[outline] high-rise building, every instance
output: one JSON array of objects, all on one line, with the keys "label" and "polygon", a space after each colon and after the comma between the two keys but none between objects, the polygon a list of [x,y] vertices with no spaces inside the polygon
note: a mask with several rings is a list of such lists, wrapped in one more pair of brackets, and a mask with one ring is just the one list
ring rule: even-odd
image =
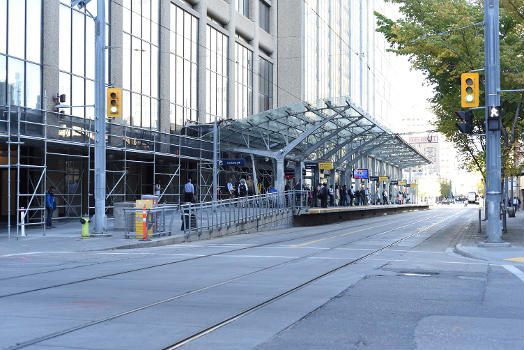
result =
[{"label": "high-rise building", "polygon": [[[229,119],[238,119],[270,109],[302,101],[313,101],[329,97],[348,96],[362,110],[386,125],[391,125],[388,71],[389,56],[384,39],[376,31],[376,22],[373,11],[385,11],[383,0],[106,0],[106,86],[122,88],[122,118],[107,120],[107,204],[110,209],[118,202],[135,200],[142,194],[151,194],[159,183],[166,201],[178,202],[183,181],[190,175],[194,178],[201,199],[209,199],[211,194],[212,144],[202,136],[209,130],[191,127]],[[0,0],[0,110],[1,190],[0,213],[4,217],[29,203],[28,198],[34,198],[31,219],[40,217],[45,190],[51,185],[57,188],[60,217],[75,217],[92,210],[94,173],[94,48],[95,28],[93,17],[97,15],[97,0],[88,1],[86,9],[72,8],[70,0]],[[260,166],[261,177],[272,177],[272,166]]]}]

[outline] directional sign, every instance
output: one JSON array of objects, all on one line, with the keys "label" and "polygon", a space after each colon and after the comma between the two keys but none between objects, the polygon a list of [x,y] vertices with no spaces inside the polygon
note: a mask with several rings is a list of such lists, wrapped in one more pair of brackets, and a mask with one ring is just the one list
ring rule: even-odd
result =
[{"label": "directional sign", "polygon": [[223,160],[219,160],[219,165],[222,166],[241,166],[239,167],[245,166],[245,160],[243,159],[221,159]]},{"label": "directional sign", "polygon": [[377,176],[370,176],[370,181],[379,181],[379,177]]},{"label": "directional sign", "polygon": [[398,181],[390,181],[390,184],[393,185],[398,185]]},{"label": "directional sign", "polygon": [[489,106],[488,109],[488,118],[493,119],[497,119],[500,117],[501,111],[501,107],[499,106]]},{"label": "directional sign", "polygon": [[398,181],[398,185],[402,185],[400,186],[405,185],[406,185],[407,182],[405,181]]},{"label": "directional sign", "polygon": [[316,162],[304,162],[304,167],[305,169],[309,169],[313,170],[314,169],[318,169],[319,167],[318,163]]},{"label": "directional sign", "polygon": [[410,184],[411,189],[412,188],[416,188],[417,186],[417,184]]},{"label": "directional sign", "polygon": [[379,176],[379,181],[389,181],[389,177],[387,176]]},{"label": "directional sign", "polygon": [[322,163],[318,163],[318,165],[319,169],[324,170],[328,170],[333,169],[333,163],[331,162],[324,162]]}]

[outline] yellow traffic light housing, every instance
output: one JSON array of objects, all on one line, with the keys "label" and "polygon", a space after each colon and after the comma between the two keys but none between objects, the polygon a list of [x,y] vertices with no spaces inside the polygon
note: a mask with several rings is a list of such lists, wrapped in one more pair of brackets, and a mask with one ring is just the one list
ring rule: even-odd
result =
[{"label": "yellow traffic light housing", "polygon": [[122,109],[121,89],[119,88],[107,88],[107,109],[106,113],[108,117],[121,117],[122,111],[121,113]]},{"label": "yellow traffic light housing", "polygon": [[479,106],[479,73],[462,73],[461,76],[461,107],[468,107],[470,108]]}]

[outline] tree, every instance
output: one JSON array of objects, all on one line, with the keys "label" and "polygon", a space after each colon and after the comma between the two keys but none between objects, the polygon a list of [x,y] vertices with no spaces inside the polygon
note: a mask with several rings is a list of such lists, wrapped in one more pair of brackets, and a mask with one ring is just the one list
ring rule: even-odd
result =
[{"label": "tree", "polygon": [[[422,71],[428,82],[434,89],[434,93],[429,102],[436,117],[434,123],[438,131],[454,144],[458,150],[465,169],[479,171],[485,180],[485,141],[483,137],[473,139],[459,132],[455,124],[457,120],[454,111],[460,110],[460,77],[461,73],[482,69],[484,65],[483,0],[385,0],[398,6],[402,18],[394,20],[376,12],[378,27],[377,31],[383,33],[390,46],[390,51],[400,55],[407,56],[413,68]],[[500,39],[501,89],[524,89],[524,2],[520,0],[501,0],[500,17]],[[524,126],[523,114],[524,94],[511,92],[501,94],[502,117],[504,138],[503,149],[505,175],[519,174],[524,165],[518,160],[522,158],[523,151],[522,147]],[[475,110],[474,133],[485,133],[484,110]],[[485,82],[481,74],[481,106],[484,105],[483,87]]]},{"label": "tree", "polygon": [[441,179],[440,186],[440,195],[442,198],[447,197],[451,194],[451,183],[447,181],[442,181]]}]

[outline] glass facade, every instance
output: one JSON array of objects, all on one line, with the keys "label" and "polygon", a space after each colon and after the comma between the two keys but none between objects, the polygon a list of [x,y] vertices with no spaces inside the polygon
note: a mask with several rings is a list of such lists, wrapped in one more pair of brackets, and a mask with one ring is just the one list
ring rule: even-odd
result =
[{"label": "glass facade", "polygon": [[259,111],[257,112],[262,112],[273,108],[273,64],[261,57],[259,59],[259,78],[258,99],[258,103]]},{"label": "glass facade", "polygon": [[207,40],[206,82],[206,120],[203,122],[208,123],[214,121],[215,115],[218,120],[227,118],[227,110],[228,62],[228,37],[209,25],[206,30]]},{"label": "glass facade", "polygon": [[270,6],[263,0],[259,0],[259,26],[264,30],[269,33],[270,31]]},{"label": "glass facade", "polygon": [[315,0],[304,0],[304,32],[305,36],[304,49],[304,99],[310,101],[324,98],[349,95],[354,102],[367,112],[378,118],[385,119],[385,113],[388,100],[386,90],[389,85],[388,81],[386,48],[384,38],[375,32],[376,26],[374,15],[374,11],[383,12],[384,5],[383,1],[349,0],[333,0],[329,1]]},{"label": "glass facade", "polygon": [[41,38],[42,0],[0,0],[0,104],[12,104],[36,108],[41,108]]},{"label": "glass facade", "polygon": [[237,11],[242,15],[249,18],[249,1],[251,0],[235,0],[236,6]]},{"label": "glass facade", "polygon": [[198,35],[198,19],[190,13],[171,3],[170,45],[170,131],[180,130],[183,125],[188,121],[198,121],[197,100],[197,57]]},{"label": "glass facade", "polygon": [[159,58],[159,0],[122,0],[123,16],[123,47],[122,51],[123,61],[123,85],[122,106],[123,120],[129,125],[154,130],[159,128],[159,94],[158,90]]},{"label": "glass facade", "polygon": [[244,46],[238,43],[235,43],[236,63],[236,81],[235,85],[236,99],[236,118],[241,118],[253,114],[253,52]]}]

